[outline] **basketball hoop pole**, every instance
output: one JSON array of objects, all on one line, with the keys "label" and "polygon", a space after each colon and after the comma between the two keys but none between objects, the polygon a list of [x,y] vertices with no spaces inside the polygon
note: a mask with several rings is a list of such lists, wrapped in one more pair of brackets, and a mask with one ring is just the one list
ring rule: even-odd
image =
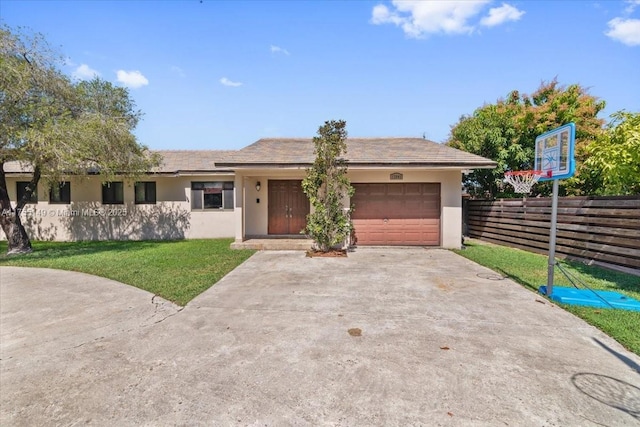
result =
[{"label": "basketball hoop pole", "polygon": [[558,204],[559,192],[559,180],[573,177],[575,173],[575,123],[569,123],[537,136],[535,142],[534,171],[547,171],[547,176],[539,178],[544,181],[553,180],[553,193],[549,241],[549,253],[548,264],[547,285],[540,287],[539,291],[551,297],[553,291],[555,260]]},{"label": "basketball hoop pole", "polygon": [[546,292],[546,296],[551,296],[553,291],[555,260],[556,234],[557,224],[558,199],[559,187],[559,179],[553,179],[553,191],[552,206],[550,230],[549,247],[548,270]]}]

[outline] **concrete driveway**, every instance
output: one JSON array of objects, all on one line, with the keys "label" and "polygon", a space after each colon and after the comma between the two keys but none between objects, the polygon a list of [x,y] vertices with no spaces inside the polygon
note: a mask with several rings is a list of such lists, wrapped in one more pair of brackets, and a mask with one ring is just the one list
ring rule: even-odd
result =
[{"label": "concrete driveway", "polygon": [[182,309],[129,286],[79,273],[0,267],[0,406],[0,425],[249,425],[253,426],[308,425],[543,426],[640,425],[640,359],[596,329],[509,280],[500,280],[490,271],[445,250],[359,248],[347,258],[305,258],[303,251],[259,252],[217,284]]}]

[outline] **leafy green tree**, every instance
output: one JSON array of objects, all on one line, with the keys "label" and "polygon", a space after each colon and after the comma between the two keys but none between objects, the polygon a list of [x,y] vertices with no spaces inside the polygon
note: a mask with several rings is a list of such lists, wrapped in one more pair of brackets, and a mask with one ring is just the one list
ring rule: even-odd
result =
[{"label": "leafy green tree", "polygon": [[[8,253],[31,252],[30,240],[21,220],[20,213],[41,181],[51,185],[70,175],[81,175],[98,171],[107,182],[116,175],[134,175],[148,170],[159,163],[159,159],[136,141],[132,132],[141,117],[127,90],[100,79],[89,81],[73,82],[58,69],[61,59],[49,46],[41,35],[29,36],[20,33],[16,34],[7,27],[0,27],[0,213],[0,223],[8,241]],[[11,161],[18,161],[32,171],[32,177],[22,198],[12,205],[8,193],[4,165]]]},{"label": "leafy green tree", "polygon": [[346,154],[346,122],[342,120],[336,121],[327,121],[318,130],[318,136],[313,138],[316,158],[302,183],[303,190],[309,199],[313,210],[307,217],[307,224],[304,232],[313,238],[317,250],[326,252],[345,241],[352,229],[352,223],[350,219],[351,210],[343,208],[343,199],[347,194],[350,198],[355,192],[347,177],[347,164],[342,155]]},{"label": "leafy green tree", "polygon": [[502,189],[500,185],[506,170],[516,170],[533,158],[533,147],[525,147],[518,143],[517,129],[514,125],[519,109],[517,105],[511,105],[499,100],[495,105],[486,105],[478,109],[470,116],[463,116],[458,123],[452,128],[448,145],[453,147],[489,158],[498,162],[498,166],[494,170],[486,169],[477,170],[465,176],[465,183],[472,194],[479,197],[493,197],[499,194]]},{"label": "leafy green tree", "polygon": [[634,113],[623,111],[613,113],[611,122],[607,126],[606,131],[598,139],[587,146],[585,150],[588,156],[584,166],[597,180],[601,180],[602,184],[594,193],[600,195],[633,195],[640,194],[640,113]]},{"label": "leafy green tree", "polygon": [[[577,173],[575,178],[561,181],[561,192],[565,194],[582,194],[591,190],[600,183],[593,182],[592,176],[583,172],[582,166],[586,156],[585,148],[602,134],[604,121],[596,116],[605,106],[604,102],[589,94],[587,90],[576,84],[561,87],[555,79],[549,82],[543,82],[532,95],[522,95],[516,90],[510,92],[506,99],[500,99],[494,104],[488,104],[476,109],[472,115],[462,116],[457,124],[453,125],[447,144],[455,148],[490,158],[498,162],[498,167],[493,170],[477,170],[465,177],[465,183],[473,196],[488,197],[507,197],[515,195],[509,185],[504,185],[504,172],[509,171],[534,169],[535,139],[538,135],[570,122],[576,123],[576,151]],[[533,194],[549,195],[551,191],[550,184],[539,184],[534,187]]]}]

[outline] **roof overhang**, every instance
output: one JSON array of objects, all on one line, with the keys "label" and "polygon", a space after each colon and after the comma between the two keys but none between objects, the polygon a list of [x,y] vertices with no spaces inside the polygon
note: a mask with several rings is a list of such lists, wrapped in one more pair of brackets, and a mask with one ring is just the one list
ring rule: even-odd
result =
[{"label": "roof overhang", "polygon": [[[491,169],[497,166],[496,162],[486,163],[470,164],[448,163],[384,163],[373,162],[369,163],[347,163],[346,166],[350,169],[396,169],[400,168],[409,169],[455,170],[478,169]],[[248,169],[305,169],[311,167],[312,163],[291,163],[285,164],[263,163],[245,163],[241,164],[224,164],[233,170]]]}]

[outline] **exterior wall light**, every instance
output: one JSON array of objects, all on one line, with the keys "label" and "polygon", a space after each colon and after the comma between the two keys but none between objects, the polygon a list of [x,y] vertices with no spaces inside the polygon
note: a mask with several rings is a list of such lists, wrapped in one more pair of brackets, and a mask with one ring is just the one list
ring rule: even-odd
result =
[{"label": "exterior wall light", "polygon": [[255,185],[256,191],[258,191],[259,192],[261,188],[261,184],[260,181],[257,181],[256,186]]}]

